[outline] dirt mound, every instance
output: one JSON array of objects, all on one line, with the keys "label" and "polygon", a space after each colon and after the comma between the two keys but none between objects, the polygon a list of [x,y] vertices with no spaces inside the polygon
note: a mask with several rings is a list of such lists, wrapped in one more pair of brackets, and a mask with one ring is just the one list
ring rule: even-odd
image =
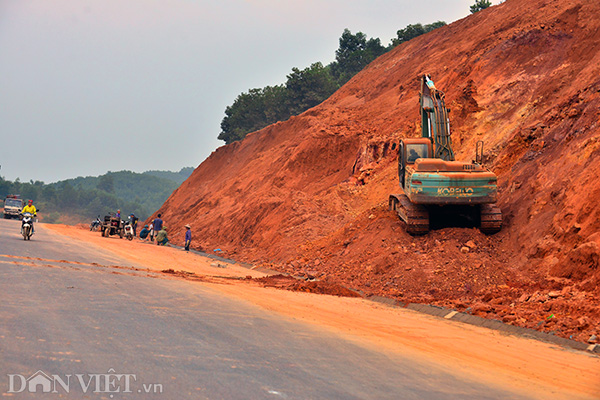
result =
[{"label": "dirt mound", "polygon": [[343,297],[362,297],[360,294],[338,284],[329,282],[312,280],[313,281],[303,281],[288,275],[279,274],[258,278],[252,279],[266,287],[273,287],[288,290],[312,293],[333,295]]},{"label": "dirt mound", "polygon": [[[207,249],[220,248],[226,256],[298,275],[304,275],[384,296],[450,306],[473,313],[582,340],[600,332],[600,278],[598,240],[600,229],[600,134],[600,19],[600,3],[578,0],[509,0],[401,45],[375,61],[320,106],[247,136],[243,141],[219,148],[179,187],[160,209],[175,244],[183,242],[184,224],[191,223],[195,245]],[[399,192],[396,166],[398,138],[420,135],[418,106],[419,76],[427,72],[445,93],[452,119],[453,141],[458,160],[472,160],[476,141],[485,140],[487,165],[499,176],[499,205],[505,214],[503,231],[488,237],[472,227],[439,226],[424,238],[406,235],[403,224],[387,208],[388,194]]]}]

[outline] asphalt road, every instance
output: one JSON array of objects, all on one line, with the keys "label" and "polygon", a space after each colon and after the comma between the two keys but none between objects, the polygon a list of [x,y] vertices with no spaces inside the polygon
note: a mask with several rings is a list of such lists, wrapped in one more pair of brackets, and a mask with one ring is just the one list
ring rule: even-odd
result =
[{"label": "asphalt road", "polygon": [[[199,283],[159,278],[148,273],[113,269],[81,263],[130,266],[129,262],[108,257],[99,250],[54,236],[39,223],[31,241],[23,241],[19,234],[19,221],[0,221],[0,393],[8,398],[181,399],[520,399],[516,394],[476,382],[458,379],[449,371],[413,360],[364,348],[311,325],[291,321],[242,301],[229,298]],[[56,393],[42,393],[46,388]]]}]

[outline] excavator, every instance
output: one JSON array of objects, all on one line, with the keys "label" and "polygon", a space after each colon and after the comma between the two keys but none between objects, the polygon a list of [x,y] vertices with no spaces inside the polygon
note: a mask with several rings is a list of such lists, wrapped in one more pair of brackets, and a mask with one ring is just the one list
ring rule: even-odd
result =
[{"label": "excavator", "polygon": [[421,77],[420,108],[422,138],[403,138],[399,144],[398,167],[399,183],[404,193],[389,195],[389,209],[395,211],[406,224],[406,231],[412,235],[422,235],[428,233],[430,228],[430,214],[434,214],[449,217],[459,213],[474,221],[484,234],[494,234],[502,229],[502,211],[496,206],[497,194],[497,178],[495,174],[483,166],[483,141],[477,142],[475,159],[471,162],[455,161],[450,134],[449,109],[445,107],[445,94],[436,88],[430,76],[426,74]]}]

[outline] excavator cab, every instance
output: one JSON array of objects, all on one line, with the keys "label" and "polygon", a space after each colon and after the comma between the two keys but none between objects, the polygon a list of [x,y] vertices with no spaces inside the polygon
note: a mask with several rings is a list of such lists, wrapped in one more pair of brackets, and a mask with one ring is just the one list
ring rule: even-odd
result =
[{"label": "excavator cab", "polygon": [[405,188],[405,180],[406,164],[413,165],[418,158],[431,158],[432,152],[431,143],[430,139],[422,138],[416,139],[404,139],[400,141],[398,160],[398,170],[401,186]]},{"label": "excavator cab", "polygon": [[407,154],[406,161],[408,163],[413,163],[419,158],[430,158],[429,153],[429,146],[424,143],[410,143],[406,145]]}]

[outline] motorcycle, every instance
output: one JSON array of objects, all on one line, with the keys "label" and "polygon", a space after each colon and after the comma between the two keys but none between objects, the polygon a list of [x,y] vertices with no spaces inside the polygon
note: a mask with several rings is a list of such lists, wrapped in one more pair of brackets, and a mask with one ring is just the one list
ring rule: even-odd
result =
[{"label": "motorcycle", "polygon": [[134,236],[133,233],[133,227],[130,220],[126,221],[123,221],[124,225],[124,234],[127,239],[131,241],[131,239],[132,241]]},{"label": "motorcycle", "polygon": [[97,231],[102,224],[102,222],[98,216],[95,220],[90,223],[90,231]]},{"label": "motorcycle", "polygon": [[112,235],[119,235],[120,238],[123,238],[124,234],[123,224],[124,222],[111,214],[104,217],[104,222],[101,226],[101,233],[103,237],[108,237]]},{"label": "motorcycle", "polygon": [[27,213],[23,213],[21,229],[21,233],[23,236],[24,240],[30,240],[31,237],[33,233],[33,214],[26,212]]}]

